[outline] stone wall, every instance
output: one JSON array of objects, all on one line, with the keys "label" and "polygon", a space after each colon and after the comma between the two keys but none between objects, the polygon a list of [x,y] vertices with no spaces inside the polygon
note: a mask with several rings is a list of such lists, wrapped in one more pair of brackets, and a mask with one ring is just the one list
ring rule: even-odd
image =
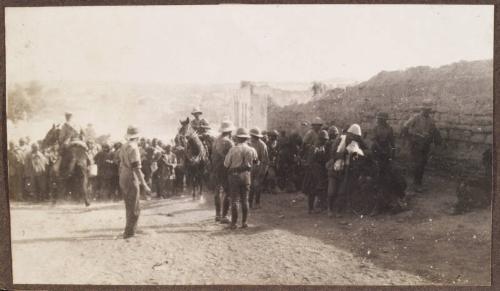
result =
[{"label": "stone wall", "polygon": [[[435,103],[433,117],[444,140],[444,145],[433,149],[429,167],[443,173],[447,173],[460,176],[478,174],[482,172],[481,158],[484,151],[492,146],[493,136],[493,78],[491,61],[480,61],[476,62],[462,62],[434,69],[426,67],[413,68],[402,72],[383,72],[369,80],[356,86],[346,88],[343,94],[325,92],[323,99],[307,103],[280,107],[275,106],[269,108],[269,128],[294,130],[302,133],[307,129],[300,125],[304,121],[309,121],[317,115],[327,122],[341,128],[345,128],[352,123],[359,123],[368,142],[370,138],[370,129],[375,125],[375,114],[379,111],[389,112],[390,118],[389,122],[398,136],[405,121],[415,114],[423,99],[430,99]],[[398,138],[398,158],[404,162],[408,161],[408,146],[402,139]]]}]

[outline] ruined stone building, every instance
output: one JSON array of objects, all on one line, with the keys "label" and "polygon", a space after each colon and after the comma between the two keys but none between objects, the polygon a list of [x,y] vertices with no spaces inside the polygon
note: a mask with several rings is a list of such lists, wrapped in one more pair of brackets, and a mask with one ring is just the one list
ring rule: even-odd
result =
[{"label": "ruined stone building", "polygon": [[267,100],[268,96],[264,94],[260,94],[254,90],[254,85],[247,82],[242,82],[240,88],[234,92],[233,99],[233,110],[231,118],[236,126],[249,128],[257,126],[262,130],[267,128],[268,117],[267,116]]}]

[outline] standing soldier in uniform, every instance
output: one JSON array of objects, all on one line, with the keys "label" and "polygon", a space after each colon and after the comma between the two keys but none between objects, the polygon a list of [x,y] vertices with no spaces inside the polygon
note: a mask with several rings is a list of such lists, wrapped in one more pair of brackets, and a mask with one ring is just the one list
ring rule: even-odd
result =
[{"label": "standing soldier in uniform", "polygon": [[250,137],[246,128],[239,128],[236,133],[236,138],[237,144],[230,149],[224,160],[224,165],[228,170],[228,176],[229,190],[231,197],[231,223],[230,228],[235,230],[238,217],[238,209],[241,205],[242,215],[242,228],[248,227],[247,222],[246,224],[248,213],[248,195],[250,190],[251,178],[251,172],[252,166],[257,159],[257,154],[255,150],[248,145],[247,141]]},{"label": "standing soldier in uniform", "polygon": [[121,148],[119,153],[120,165],[119,182],[124,198],[126,210],[126,224],[123,236],[125,239],[134,236],[140,212],[139,197],[140,199],[140,186],[142,185],[148,194],[150,191],[149,187],[144,179],[141,169],[141,160],[138,145],[139,132],[137,128],[133,127],[128,127],[126,137],[127,141]]},{"label": "standing soldier in uniform", "polygon": [[431,116],[432,104],[430,100],[425,100],[420,113],[412,117],[404,124],[402,132],[403,135],[408,137],[410,144],[410,150],[412,158],[413,168],[413,178],[414,190],[417,192],[423,192],[422,183],[425,167],[428,160],[431,144],[440,145],[442,141],[441,136]]},{"label": "standing soldier in uniform", "polygon": [[[219,131],[221,133],[216,139],[213,144],[211,152],[211,157],[215,181],[215,196],[214,200],[216,213],[215,221],[219,221],[222,223],[229,223],[229,221],[226,217],[229,209],[229,197],[228,176],[226,167],[224,165],[224,161],[227,154],[234,145],[231,136],[234,127],[231,121],[222,121]],[[224,196],[221,198],[221,191],[224,191]]]},{"label": "standing soldier in uniform", "polygon": [[277,169],[278,163],[279,147],[278,136],[279,134],[277,130],[273,130],[268,132],[269,139],[267,143],[268,152],[269,160],[269,166],[266,175],[266,185],[271,193],[273,194],[277,193],[278,182],[277,181]]},{"label": "standing soldier in uniform", "polygon": [[111,147],[109,143],[104,143],[102,146],[102,151],[101,151],[95,155],[94,160],[98,168],[98,173],[97,177],[98,185],[98,196],[102,199],[108,199],[115,194],[113,190],[114,167],[113,154],[111,151]]},{"label": "standing soldier in uniform", "polygon": [[264,177],[269,163],[269,159],[267,147],[265,143],[260,139],[264,136],[260,134],[260,128],[254,128],[250,130],[251,139],[249,145],[254,148],[257,154],[258,158],[258,163],[253,166],[251,173],[251,186],[249,200],[249,205],[252,209],[254,205],[254,197],[255,199],[255,208],[260,208],[260,198],[264,181]]},{"label": "standing soldier in uniform", "polygon": [[158,167],[159,167],[158,171],[160,172],[161,188],[158,193],[164,198],[175,195],[176,193],[174,185],[175,178],[175,174],[174,170],[177,164],[177,158],[175,154],[171,150],[171,145],[165,145],[165,152],[162,156],[158,162]]},{"label": "standing soldier in uniform", "polygon": [[310,156],[311,158],[309,162],[309,165],[311,173],[311,189],[309,193],[308,200],[308,213],[312,214],[314,207],[316,197],[318,197],[320,208],[318,211],[320,211],[326,208],[326,195],[328,183],[328,179],[327,174],[325,167],[329,158],[329,151],[327,146],[327,142],[329,139],[328,132],[324,130],[320,130],[318,137],[318,142],[312,147],[310,149],[312,152]]},{"label": "standing soldier in uniform", "polygon": [[308,196],[312,195],[312,189],[313,185],[311,185],[311,181],[312,181],[310,164],[312,151],[313,147],[318,143],[319,139],[319,133],[324,123],[320,117],[315,117],[311,124],[312,128],[305,134],[303,139],[302,156],[302,165],[304,168],[304,176],[302,186],[302,192]]},{"label": "standing soldier in uniform", "polygon": [[402,206],[401,199],[404,198],[404,191],[406,187],[406,183],[401,175],[395,171],[392,170],[392,160],[394,159],[396,150],[394,136],[392,127],[387,122],[389,115],[385,112],[380,112],[376,114],[376,125],[372,131],[373,134],[371,147],[372,155],[376,165],[377,171],[376,183],[379,190],[379,196],[376,208],[373,210],[372,215],[376,214],[380,211],[387,209],[393,210],[393,212],[402,210]]},{"label": "standing soldier in uniform", "polygon": [[327,192],[327,201],[328,217],[333,217],[333,205],[336,198],[339,186],[339,181],[340,176],[338,171],[335,171],[334,166],[336,155],[337,150],[341,140],[340,135],[338,128],[332,125],[328,130],[329,136],[329,140],[327,143],[327,148],[329,152],[329,160],[326,165],[328,181]]},{"label": "standing soldier in uniform", "polygon": [[371,150],[375,161],[377,165],[378,171],[379,184],[386,175],[388,175],[390,170],[390,161],[394,158],[395,150],[395,144],[393,130],[391,126],[387,122],[388,114],[384,112],[379,112],[376,116],[376,125],[372,131],[373,133]]},{"label": "standing soldier in uniform", "polygon": [[122,144],[121,142],[117,142],[113,144],[113,153],[112,151],[113,159],[113,187],[112,187],[114,191],[112,191],[113,196],[113,200],[117,201],[123,199],[123,194],[119,183],[120,161],[120,157],[119,157],[121,146],[122,148]]}]

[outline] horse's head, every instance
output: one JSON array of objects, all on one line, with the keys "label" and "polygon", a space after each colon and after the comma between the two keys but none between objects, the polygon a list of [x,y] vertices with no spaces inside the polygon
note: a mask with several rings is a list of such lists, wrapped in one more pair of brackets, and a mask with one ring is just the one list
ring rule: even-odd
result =
[{"label": "horse's head", "polygon": [[61,130],[59,125],[53,124],[53,125],[49,131],[47,133],[45,137],[42,141],[42,145],[43,149],[46,149],[47,148],[55,145],[58,144],[60,132]]},{"label": "horse's head", "polygon": [[189,117],[184,120],[182,120],[180,121],[181,127],[179,130],[179,134],[185,136],[191,135],[194,131],[190,124],[190,120]]}]

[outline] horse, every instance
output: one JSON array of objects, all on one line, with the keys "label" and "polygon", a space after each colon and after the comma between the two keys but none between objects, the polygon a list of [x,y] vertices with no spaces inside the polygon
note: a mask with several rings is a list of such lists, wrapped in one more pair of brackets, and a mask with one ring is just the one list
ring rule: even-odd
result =
[{"label": "horse", "polygon": [[181,126],[178,133],[175,138],[176,143],[177,155],[180,159],[184,159],[184,167],[188,184],[192,187],[192,195],[194,200],[196,197],[196,190],[198,187],[200,196],[202,195],[202,188],[204,177],[205,169],[208,159],[208,155],[203,145],[203,144],[195,130],[191,127],[189,117],[185,120],[180,122]]},{"label": "horse", "polygon": [[74,193],[83,197],[86,206],[90,205],[88,195],[88,172],[86,166],[88,163],[88,158],[86,145],[81,140],[64,146],[59,143],[59,136],[61,131],[60,126],[54,124],[42,141],[42,148],[47,152],[51,152],[49,167],[49,178],[51,182],[51,188],[53,196],[53,203],[57,203],[58,193],[66,196]]}]

